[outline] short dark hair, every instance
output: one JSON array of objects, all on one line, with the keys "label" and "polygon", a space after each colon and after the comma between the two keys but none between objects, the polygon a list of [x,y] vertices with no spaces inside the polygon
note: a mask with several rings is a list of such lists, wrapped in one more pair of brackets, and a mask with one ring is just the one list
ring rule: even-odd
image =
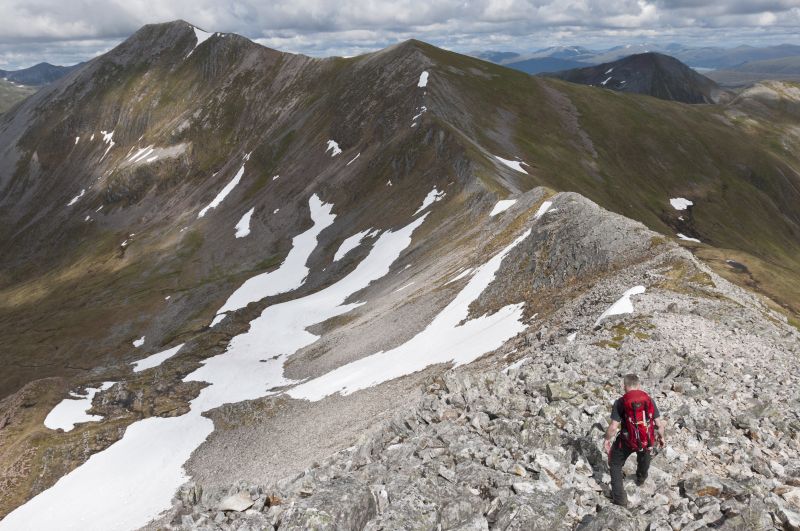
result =
[{"label": "short dark hair", "polygon": [[636,374],[630,373],[624,376],[623,381],[625,387],[630,388],[638,387],[640,384],[640,379]]}]

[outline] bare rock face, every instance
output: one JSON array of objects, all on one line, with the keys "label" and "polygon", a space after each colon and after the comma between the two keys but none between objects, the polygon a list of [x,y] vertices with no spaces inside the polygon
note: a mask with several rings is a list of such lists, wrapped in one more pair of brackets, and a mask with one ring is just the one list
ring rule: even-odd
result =
[{"label": "bare rock face", "polygon": [[347,530],[352,531],[361,530],[377,513],[377,501],[368,485],[353,478],[330,479],[326,484],[314,485],[300,491],[301,497],[281,516],[281,527],[293,529]]}]

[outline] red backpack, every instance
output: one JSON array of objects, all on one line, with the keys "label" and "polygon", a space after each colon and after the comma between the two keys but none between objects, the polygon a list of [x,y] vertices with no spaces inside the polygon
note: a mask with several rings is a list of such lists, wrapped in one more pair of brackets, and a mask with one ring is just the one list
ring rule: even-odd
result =
[{"label": "red backpack", "polygon": [[623,426],[627,435],[626,442],[629,448],[637,452],[646,451],[655,446],[655,423],[653,418],[655,410],[653,402],[646,392],[639,390],[630,390],[622,396]]}]

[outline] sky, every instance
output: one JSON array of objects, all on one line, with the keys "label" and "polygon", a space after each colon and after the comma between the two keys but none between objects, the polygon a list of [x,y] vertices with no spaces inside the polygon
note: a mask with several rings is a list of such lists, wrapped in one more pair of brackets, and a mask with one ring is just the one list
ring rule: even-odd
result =
[{"label": "sky", "polygon": [[800,44],[800,0],[427,0],[199,0],[174,0],[157,2],[145,0],[0,0],[0,69],[17,69],[45,61],[57,64],[72,64],[104,53],[145,24],[182,19],[209,31],[236,32],[272,48],[316,56],[356,55],[413,37],[454,51],[496,50],[526,52],[554,45],[577,45],[600,49],[625,44],[677,42],[693,46],[767,45],[785,43]]}]

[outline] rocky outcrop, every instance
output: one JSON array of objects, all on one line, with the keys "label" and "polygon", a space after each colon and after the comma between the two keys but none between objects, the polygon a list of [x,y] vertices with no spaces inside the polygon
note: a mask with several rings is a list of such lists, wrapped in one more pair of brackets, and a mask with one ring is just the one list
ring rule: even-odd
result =
[{"label": "rocky outcrop", "polygon": [[[358,444],[274,485],[238,485],[223,489],[204,489],[188,484],[175,501],[171,527],[196,529],[653,529],[797,529],[800,507],[800,420],[798,416],[798,334],[749,295],[712,274],[683,250],[674,250],[624,270],[568,304],[518,342],[505,358],[486,362],[482,368],[461,368],[430,380],[420,406],[363,436]],[[629,508],[610,505],[607,461],[601,445],[611,403],[620,393],[620,377],[631,370],[640,373],[668,423],[667,447],[654,457],[648,480],[641,488],[633,485],[634,458],[625,465]],[[636,313],[607,318],[594,330],[594,320],[620,289],[638,278],[648,279],[647,292],[634,298]],[[246,511],[220,510],[220,499],[244,492],[253,503]]]}]

